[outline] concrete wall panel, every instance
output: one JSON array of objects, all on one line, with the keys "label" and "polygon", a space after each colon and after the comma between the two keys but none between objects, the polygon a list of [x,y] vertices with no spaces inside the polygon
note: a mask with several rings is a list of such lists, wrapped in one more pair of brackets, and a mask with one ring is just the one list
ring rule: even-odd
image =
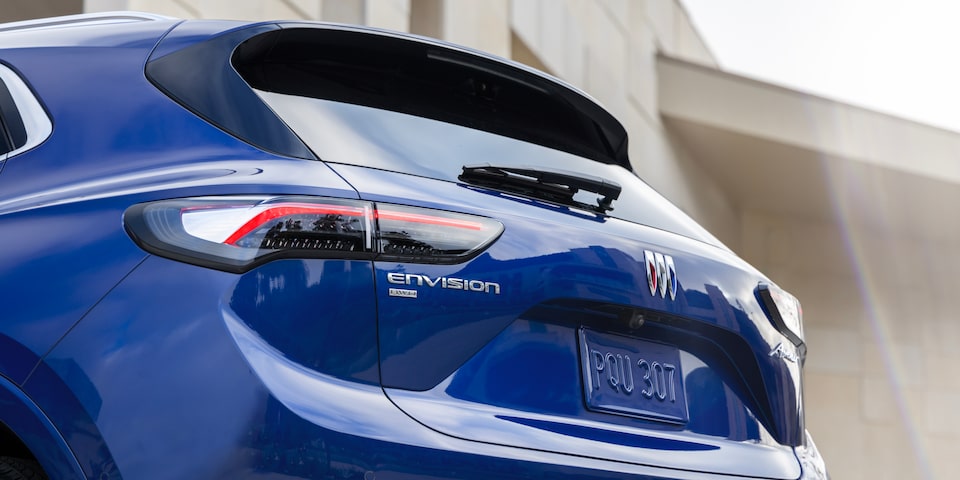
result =
[{"label": "concrete wall panel", "polygon": [[[809,353],[805,374],[806,420],[835,478],[953,478],[944,474],[956,460],[943,455],[944,444],[955,445],[960,439],[960,416],[955,408],[960,404],[960,381],[955,373],[960,365],[958,343],[960,324],[955,318],[955,295],[940,290],[955,284],[952,272],[933,262],[917,261],[923,255],[903,255],[926,250],[941,252],[949,264],[960,250],[960,245],[934,244],[927,240],[905,237],[878,237],[871,232],[823,222],[783,217],[766,213],[746,212],[743,216],[744,257],[802,300]],[[814,244],[822,259],[847,259],[849,276],[833,276],[829,262],[811,260],[810,249],[803,244]],[[796,259],[808,258],[809,265]]]}]

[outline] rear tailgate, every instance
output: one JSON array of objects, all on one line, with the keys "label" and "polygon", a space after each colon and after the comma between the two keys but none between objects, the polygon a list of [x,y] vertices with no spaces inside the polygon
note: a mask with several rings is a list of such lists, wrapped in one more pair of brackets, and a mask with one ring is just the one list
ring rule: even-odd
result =
[{"label": "rear tailgate", "polygon": [[[437,207],[444,200],[447,208],[492,217],[504,223],[504,234],[482,255],[462,265],[434,265],[376,262],[382,383],[391,399],[403,410],[428,427],[459,438],[631,463],[770,478],[797,478],[800,469],[786,439],[791,433],[787,419],[796,413],[796,405],[785,405],[779,397],[797,399],[793,384],[799,373],[798,366],[763,354],[778,338],[753,294],[760,277],[729,252],[669,233],[614,219],[592,220],[454,184],[354,166],[334,166],[367,199]],[[660,278],[676,281],[676,291],[656,285],[652,293],[647,255],[672,260],[674,273]],[[390,294],[397,287],[416,292],[414,296]]]},{"label": "rear tailgate", "polygon": [[[192,51],[239,43],[225,71],[240,78],[255,91],[200,112],[243,139],[259,122],[239,122],[232,113],[238,104],[252,105],[279,135],[252,142],[268,150],[325,161],[367,200],[488,217],[503,225],[503,233],[482,252],[459,261],[431,261],[427,253],[416,262],[375,260],[381,383],[392,401],[407,414],[434,430],[463,439],[643,465],[768,478],[798,478],[801,469],[791,447],[800,444],[803,433],[799,363],[760,305],[757,286],[766,279],[630,172],[625,129],[610,115],[577,90],[526,68],[464,49],[424,39],[347,27],[279,24],[227,34]],[[624,187],[610,214],[458,181],[463,166],[481,164],[554,169],[598,177]],[[164,74],[160,60],[147,70],[155,81]],[[579,198],[579,206],[595,204],[596,198]]]}]

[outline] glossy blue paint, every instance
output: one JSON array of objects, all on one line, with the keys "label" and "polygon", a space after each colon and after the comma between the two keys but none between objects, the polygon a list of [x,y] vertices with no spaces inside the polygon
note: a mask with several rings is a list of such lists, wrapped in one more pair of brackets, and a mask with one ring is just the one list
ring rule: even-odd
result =
[{"label": "glossy blue paint", "polygon": [[232,315],[240,319],[262,339],[292,361],[312,370],[344,380],[375,385],[380,381],[377,346],[376,303],[364,300],[375,296],[372,266],[369,261],[278,260],[242,275],[226,303]]},{"label": "glossy blue paint", "polygon": [[[251,113],[231,135],[199,117],[188,94],[186,109],[154,86],[143,73],[148,58],[165,58],[198,45],[214,45],[219,67],[227,66],[232,44],[279,25],[160,20],[0,33],[0,60],[25,78],[55,124],[53,134],[39,147],[4,161],[0,173],[0,272],[0,420],[18,435],[53,478],[566,478],[722,478],[733,475],[789,479],[801,476],[795,446],[807,460],[820,458],[804,439],[799,365],[767,354],[785,338],[769,320],[754,291],[766,278],[725,248],[647,226],[463,184],[359,166],[287,157],[266,151],[291,139],[291,131],[266,129],[259,140],[237,138],[252,124],[277,121]],[[484,253],[462,264],[444,265],[337,259],[283,259],[237,275],[146,254],[124,230],[123,214],[131,205],[168,198],[249,194],[332,196],[448,210],[495,218],[506,230]],[[677,346],[690,419],[680,424],[588,410],[583,398],[578,329],[583,328]],[[679,281],[676,299],[650,295],[644,261],[646,249],[674,257]],[[235,79],[210,89],[253,104],[256,96]],[[496,283],[496,290],[444,288],[440,277]],[[427,281],[398,286],[390,273],[423,276]],[[391,286],[417,291],[417,299],[389,294]]]},{"label": "glossy blue paint", "polygon": [[83,475],[77,460],[60,433],[43,412],[20,388],[5,378],[0,377],[0,409],[3,413],[2,423],[22,440],[31,451],[36,453],[45,471],[53,478],[78,478]]},{"label": "glossy blue paint", "polygon": [[[5,214],[0,217],[0,229],[18,234],[5,235],[5,248],[0,257],[0,267],[4,273],[0,280],[3,297],[4,310],[0,333],[9,347],[0,350],[0,367],[6,377],[19,384],[25,380],[40,357],[112,287],[145,256],[117,226],[117,215],[123,213],[109,207],[105,201],[94,201]],[[76,258],[98,259],[95,264],[77,265]],[[72,232],[68,238],[64,238],[64,232]],[[5,183],[0,179],[0,190]]]},{"label": "glossy blue paint", "polygon": [[[428,475],[480,478],[509,471],[521,478],[536,473],[603,478],[625,473],[654,475],[658,471],[647,467],[513,449],[452,438],[422,426],[395,407],[378,386],[335,377],[300,365],[251,327],[257,323],[243,318],[229,307],[229,297],[217,297],[217,293],[236,295],[243,276],[192,267],[153,257],[142,264],[92,312],[44,361],[44,365],[25,387],[58,426],[81,460],[88,478],[236,478],[245,474],[284,473],[301,479],[333,474],[361,478],[368,472],[375,472],[378,479]],[[305,267],[297,261],[284,261],[270,267],[274,278],[296,278]],[[329,272],[328,262],[342,270],[347,262],[329,260],[310,267]],[[312,284],[322,287],[338,283],[337,277],[319,278]],[[321,315],[317,322],[353,320],[350,315],[326,318]],[[145,303],[145,290],[166,292]],[[288,292],[281,287],[272,292],[281,299]],[[303,286],[289,282],[294,293]],[[361,262],[349,262],[352,268],[362,268]]]},{"label": "glossy blue paint", "polygon": [[[394,344],[381,338],[385,385],[422,390],[432,388],[511,321],[543,301],[574,298],[603,304],[641,308],[697,320],[685,326],[689,330],[711,328],[707,338],[734,362],[738,383],[752,385],[752,392],[741,391],[747,402],[770,405],[767,415],[761,410],[754,413],[768,419],[770,433],[789,445],[800,441],[803,431],[798,420],[799,388],[799,366],[766,355],[784,339],[768,320],[753,292],[761,275],[729,252],[672,234],[613,219],[603,220],[601,229],[595,220],[576,213],[545,208],[521,209],[513,198],[486,195],[451,183],[338,164],[335,169],[360,190],[361,198],[377,201],[399,201],[436,208],[450,205],[459,210],[480,215],[494,215],[505,224],[505,233],[486,253],[467,264],[447,267],[385,264],[377,268],[379,282],[387,272],[402,268],[405,273],[475,278],[503,283],[503,293],[484,302],[485,311],[479,311],[466,304],[445,302],[433,291],[426,293],[435,306],[443,303],[443,312],[481,331],[458,337],[456,346],[441,341],[449,350],[466,353],[450,358],[445,368],[430,362],[429,345],[420,344],[418,339],[435,338],[447,330],[453,338],[458,324],[435,319],[436,332],[429,323],[435,315],[415,315],[402,309],[416,307],[379,290],[381,309],[381,336],[396,340]],[[675,301],[649,295],[642,258],[646,248],[675,256],[681,289]],[[416,384],[394,382],[392,369],[416,378]],[[773,384],[778,386],[768,391],[756,386]],[[488,322],[477,320],[487,314]]]},{"label": "glossy blue paint", "polygon": [[[776,414],[792,408],[797,390],[773,398],[755,388],[762,376],[781,367],[764,356],[742,356],[749,348],[742,338],[729,334],[729,328],[739,329],[741,334],[762,342],[759,330],[769,329],[769,323],[759,323],[744,315],[729,315],[731,307],[721,296],[710,310],[689,308],[685,294],[710,280],[690,267],[686,256],[670,249],[664,252],[675,255],[682,288],[675,303],[649,295],[641,262],[635,257],[646,247],[614,236],[599,242],[605,247],[573,248],[586,242],[574,232],[553,224],[555,252],[542,242],[529,246],[530,255],[501,254],[501,246],[526,244],[521,240],[537,236],[520,222],[501,214],[506,230],[502,239],[479,258],[459,267],[389,264],[378,266],[378,281],[383,281],[387,272],[400,271],[432,277],[447,276],[497,282],[504,288],[499,296],[421,288],[416,302],[379,293],[383,385],[416,390],[432,389],[422,395],[389,389],[390,395],[400,407],[432,428],[465,438],[586,455],[589,450],[560,434],[550,442],[521,425],[507,424],[499,418],[508,413],[526,412],[534,419],[550,414],[558,424],[588,426],[618,434],[612,425],[658,431],[678,431],[669,425],[585,411],[579,377],[576,327],[585,325],[680,345],[700,346],[683,358],[688,367],[699,364],[687,377],[691,419],[685,430],[691,438],[707,435],[762,444],[790,433],[789,424]],[[768,448],[756,448],[753,460],[746,448],[734,455],[719,453],[702,464],[750,475],[777,477],[793,452],[781,448],[778,461]],[[606,314],[604,309],[633,306],[649,314],[646,326],[631,332],[622,317]],[[714,323],[732,322],[712,328],[658,318],[654,312],[670,311],[679,316],[699,315]],[[625,461],[645,457],[640,449],[625,449],[617,454],[600,449],[593,454]],[[727,276],[725,284],[736,284],[737,273],[716,266],[702,272],[713,277]],[[659,452],[647,454],[652,464],[675,462]],[[440,403],[449,408],[446,415],[436,412]],[[696,463],[690,454],[682,461],[689,465]],[[724,468],[720,459],[736,459]],[[489,412],[475,417],[466,412],[479,411]],[[688,338],[699,327],[700,335]]]}]

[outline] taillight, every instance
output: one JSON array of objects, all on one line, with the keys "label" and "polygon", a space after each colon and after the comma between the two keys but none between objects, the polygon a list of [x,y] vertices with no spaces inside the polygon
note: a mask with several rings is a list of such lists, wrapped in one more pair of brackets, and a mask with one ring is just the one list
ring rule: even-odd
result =
[{"label": "taillight", "polygon": [[485,217],[416,207],[341,199],[287,196],[283,197],[206,197],[166,200],[136,205],[127,210],[123,218],[128,231],[137,243],[152,253],[181,261],[233,272],[241,272],[275,258],[323,258],[378,259],[422,263],[456,263],[468,260],[479,253],[503,232],[500,222]]},{"label": "taillight", "polygon": [[802,309],[798,300],[792,295],[775,285],[765,283],[761,283],[758,288],[758,293],[774,325],[793,343],[798,346],[804,344],[804,336],[802,320]]},{"label": "taillight", "polygon": [[419,259],[423,261],[448,260],[452,262],[461,257],[469,257],[487,245],[501,233],[503,227],[499,222],[483,217],[470,216],[456,213],[397,205],[378,204],[376,211],[378,230],[378,249],[383,256],[399,259]]}]

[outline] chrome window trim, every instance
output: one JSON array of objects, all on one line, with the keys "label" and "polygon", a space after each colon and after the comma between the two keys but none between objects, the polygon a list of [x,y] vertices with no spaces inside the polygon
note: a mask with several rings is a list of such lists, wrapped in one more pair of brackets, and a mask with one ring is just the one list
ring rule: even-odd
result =
[{"label": "chrome window trim", "polygon": [[0,157],[0,161],[4,161],[37,146],[47,139],[52,132],[52,123],[44,109],[25,82],[15,72],[5,65],[0,64],[0,80],[5,84],[11,95],[22,120],[27,135],[27,139],[25,144],[9,152],[5,156]]}]

